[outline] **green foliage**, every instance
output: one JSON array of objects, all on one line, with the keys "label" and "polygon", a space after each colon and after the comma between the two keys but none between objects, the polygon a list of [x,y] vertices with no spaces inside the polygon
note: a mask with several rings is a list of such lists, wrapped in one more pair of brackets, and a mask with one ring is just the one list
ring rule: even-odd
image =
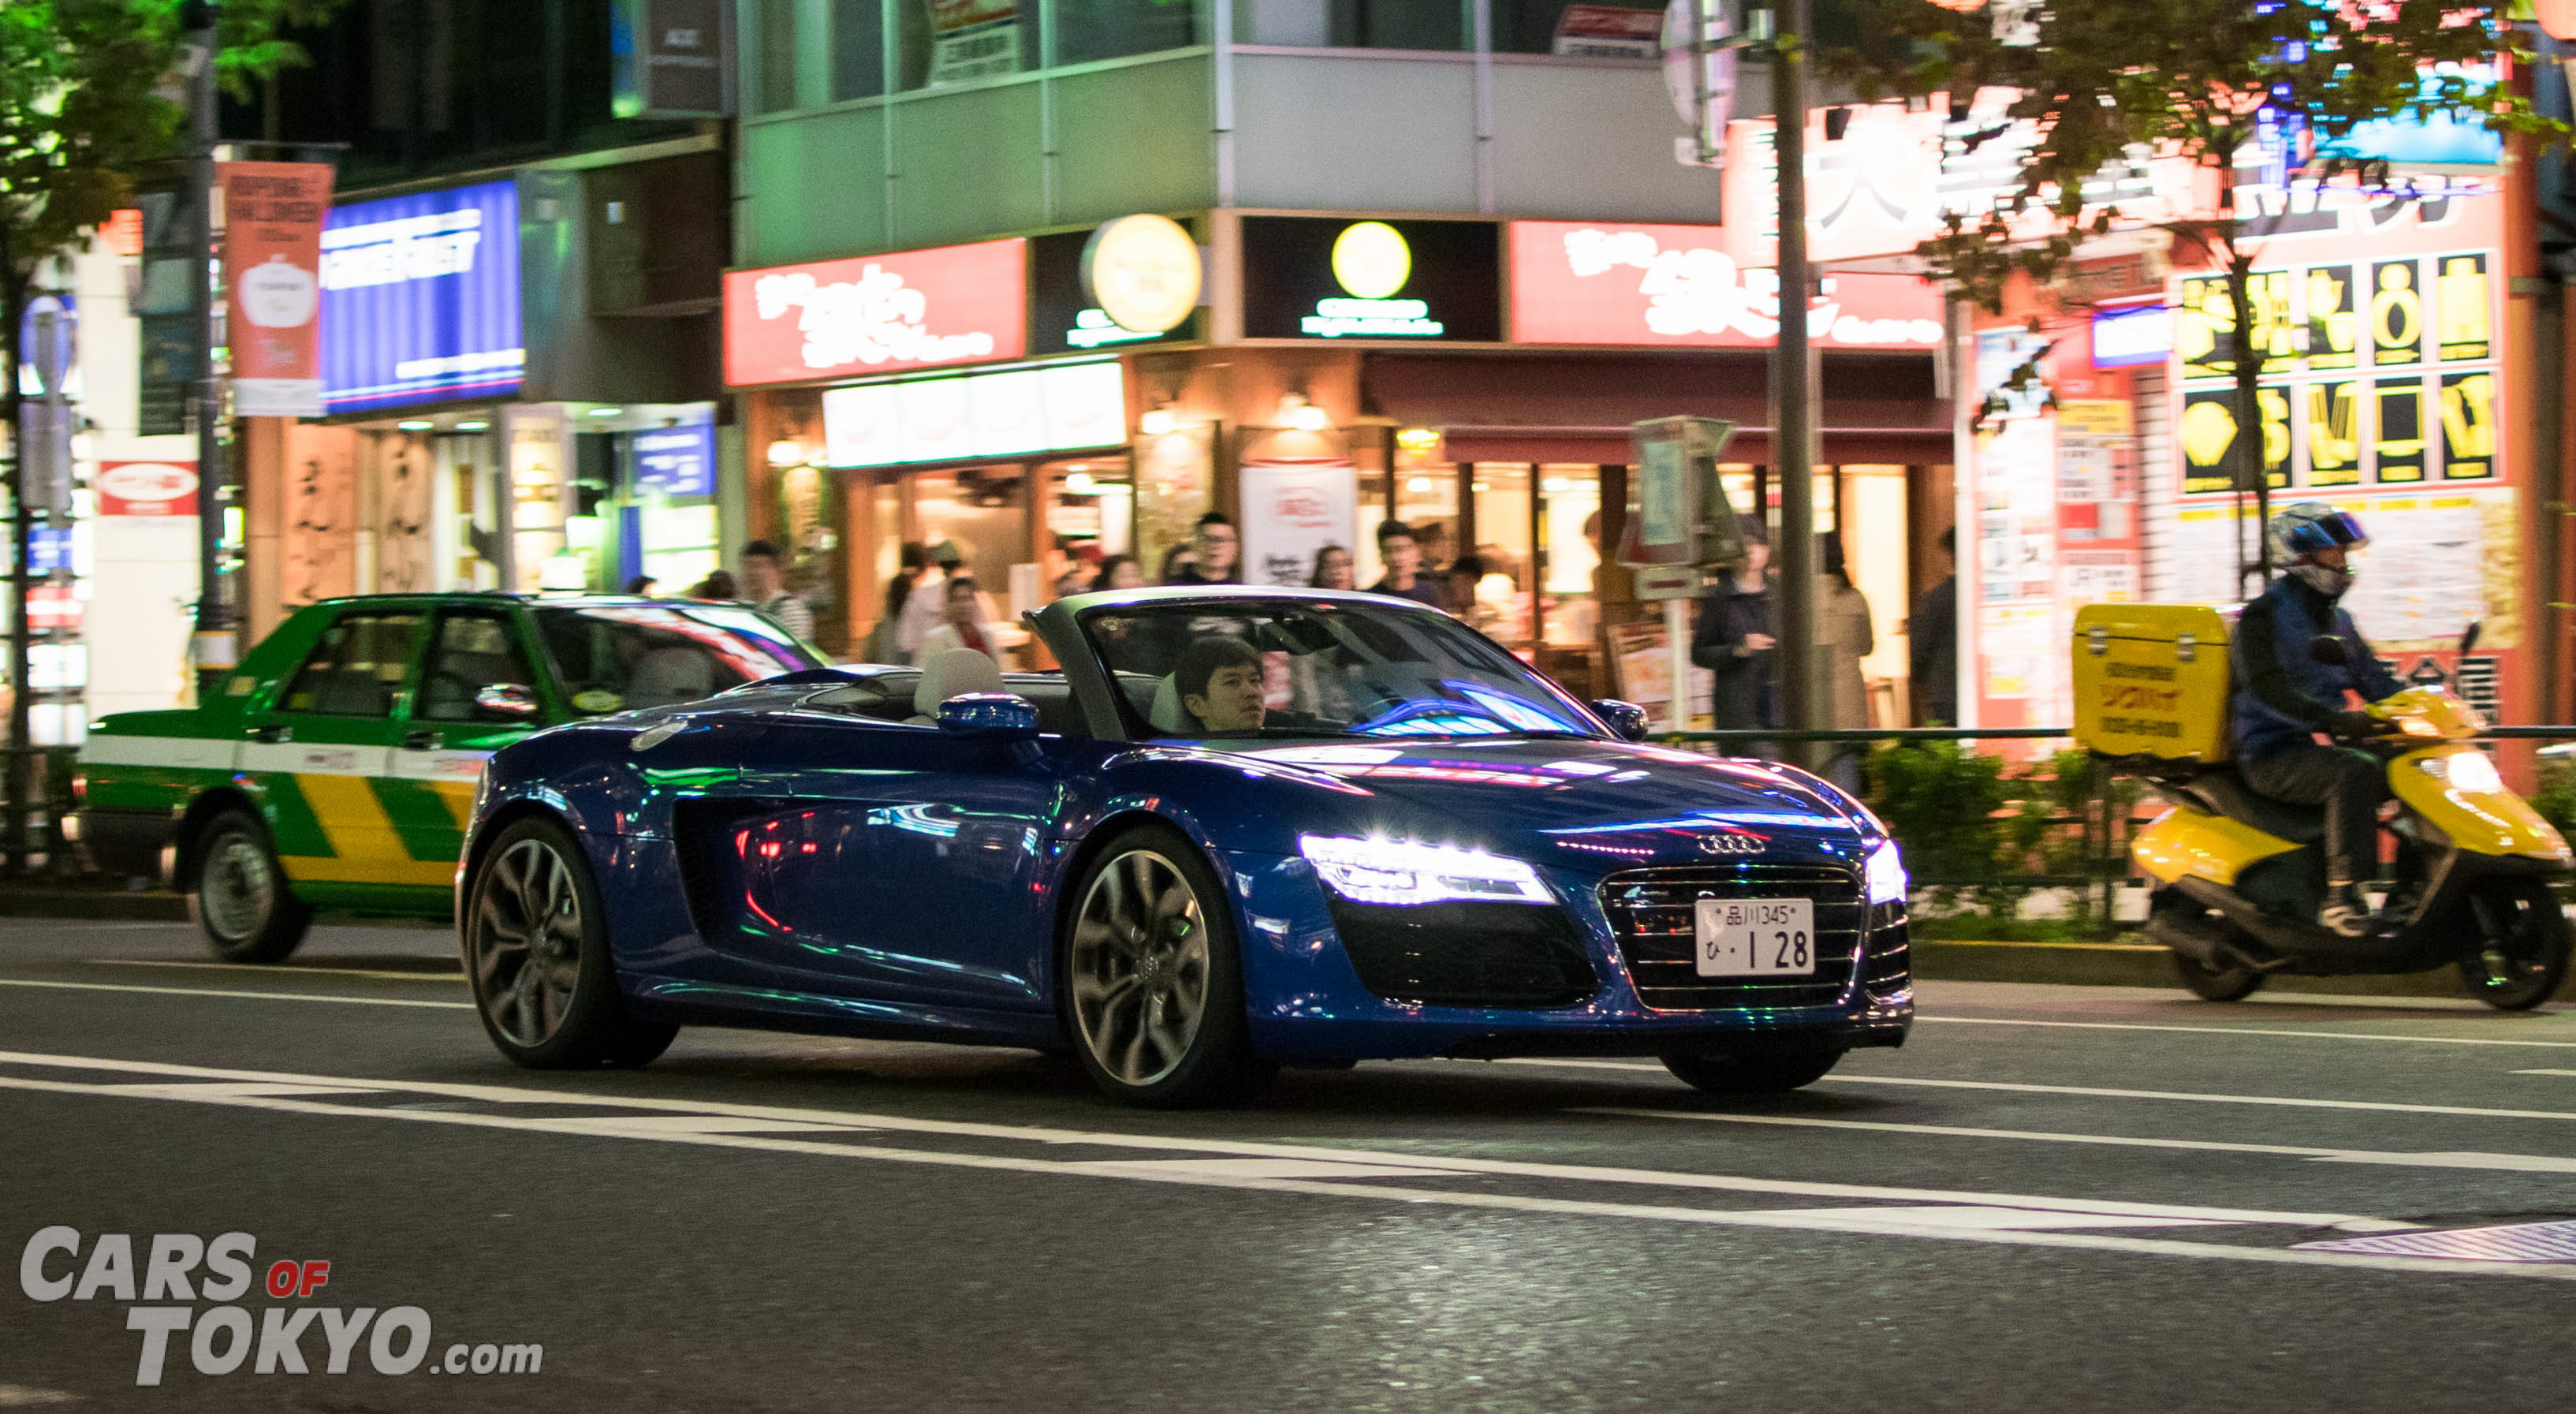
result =
[{"label": "green foliage", "polygon": [[2016,911],[2034,887],[2030,876],[2087,877],[2097,873],[2102,853],[2115,850],[2139,795],[2133,782],[2106,777],[2083,751],[2060,751],[2046,761],[2015,770],[2003,757],[1974,751],[1955,740],[1883,744],[1868,759],[1866,799],[1903,847],[1909,871],[1918,882],[1918,917],[1934,931],[1926,936],[2031,937],[2098,936],[2110,927],[2091,888],[2078,889],[2071,919],[2020,920]]},{"label": "green foliage", "polygon": [[2576,840],[2576,762],[2564,756],[2542,756],[2537,788],[2529,800],[2535,810],[2564,836]]}]

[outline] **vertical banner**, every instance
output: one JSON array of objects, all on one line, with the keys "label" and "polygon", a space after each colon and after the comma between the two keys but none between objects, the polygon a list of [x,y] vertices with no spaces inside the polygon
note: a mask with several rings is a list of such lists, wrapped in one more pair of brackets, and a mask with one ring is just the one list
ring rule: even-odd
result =
[{"label": "vertical banner", "polygon": [[1356,502],[1355,465],[1347,458],[1300,459],[1247,460],[1240,466],[1242,580],[1249,585],[1303,587],[1308,583],[1318,553],[1327,546],[1351,547],[1354,537]]},{"label": "vertical banner", "polygon": [[228,162],[219,167],[225,208],[224,277],[227,290],[235,409],[242,416],[319,416],[324,413],[319,355],[320,257],[322,227],[331,205],[333,167],[317,163]]}]

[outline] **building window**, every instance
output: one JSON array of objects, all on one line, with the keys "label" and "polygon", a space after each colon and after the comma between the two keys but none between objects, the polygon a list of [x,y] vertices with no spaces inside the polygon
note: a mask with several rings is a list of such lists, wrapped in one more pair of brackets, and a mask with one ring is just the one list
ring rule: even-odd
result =
[{"label": "building window", "polygon": [[[1597,0],[1492,0],[1492,45],[1495,52],[1545,54],[1559,52],[1558,33],[1564,12],[1578,3],[1595,12],[1602,7]],[[1621,53],[1638,40],[1623,31],[1615,35],[1602,30],[1596,22],[1567,37],[1570,52],[1594,54]],[[1637,5],[1632,1],[1622,8],[1634,8],[1652,18],[1655,31],[1659,32],[1662,7]],[[1641,44],[1636,57],[1653,57]]]},{"label": "building window", "polygon": [[832,0],[831,37],[832,100],[838,101],[876,97],[884,92],[884,16],[882,0]]},{"label": "building window", "polygon": [[1053,0],[1057,64],[1073,64],[1183,47],[1203,42],[1198,30],[1195,0]]},{"label": "building window", "polygon": [[758,110],[763,113],[785,112],[797,107],[796,16],[797,0],[759,0],[758,19],[759,75]]},{"label": "building window", "polygon": [[1235,41],[1242,44],[1293,47],[1340,47],[1458,51],[1473,47],[1469,5],[1458,0],[1231,0],[1235,5]]}]

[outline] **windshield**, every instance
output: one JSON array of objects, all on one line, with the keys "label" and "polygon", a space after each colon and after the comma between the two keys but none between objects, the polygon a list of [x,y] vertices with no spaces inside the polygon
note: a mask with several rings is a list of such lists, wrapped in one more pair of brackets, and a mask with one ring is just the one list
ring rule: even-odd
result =
[{"label": "windshield", "polygon": [[1486,639],[1441,613],[1389,604],[1287,600],[1133,605],[1097,609],[1081,615],[1080,628],[1118,684],[1137,735],[1191,738],[1305,736],[1486,736],[1535,733],[1598,736],[1606,733],[1574,699]]},{"label": "windshield", "polygon": [[778,626],[752,610],[714,605],[638,604],[541,607],[534,610],[539,632],[574,710],[592,715],[692,701],[760,678],[820,665],[821,661]]}]

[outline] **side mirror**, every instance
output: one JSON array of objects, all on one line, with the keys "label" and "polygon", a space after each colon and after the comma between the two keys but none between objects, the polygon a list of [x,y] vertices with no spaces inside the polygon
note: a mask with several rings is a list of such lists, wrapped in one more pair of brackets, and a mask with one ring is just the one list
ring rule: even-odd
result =
[{"label": "side mirror", "polygon": [[524,721],[533,719],[540,715],[542,707],[532,690],[525,685],[504,683],[484,686],[477,691],[473,703],[476,715],[487,720]]},{"label": "side mirror", "polygon": [[1629,741],[1643,741],[1648,728],[1648,715],[1645,709],[1637,704],[1615,699],[1602,699],[1589,704],[1594,713],[1608,723],[1619,738]]},{"label": "side mirror", "polygon": [[2461,655],[2467,655],[2473,651],[2481,635],[2482,627],[2482,620],[2472,620],[2467,626],[2462,636],[2458,651]]},{"label": "side mirror", "polygon": [[1039,734],[1038,708],[1026,699],[1009,693],[972,693],[950,698],[940,704],[936,722],[941,732],[1004,739],[1031,739]]},{"label": "side mirror", "polygon": [[2330,634],[2319,636],[2312,641],[2309,654],[2312,661],[2321,665],[2335,667],[2349,666],[2351,659],[2350,649],[2340,637]]}]

